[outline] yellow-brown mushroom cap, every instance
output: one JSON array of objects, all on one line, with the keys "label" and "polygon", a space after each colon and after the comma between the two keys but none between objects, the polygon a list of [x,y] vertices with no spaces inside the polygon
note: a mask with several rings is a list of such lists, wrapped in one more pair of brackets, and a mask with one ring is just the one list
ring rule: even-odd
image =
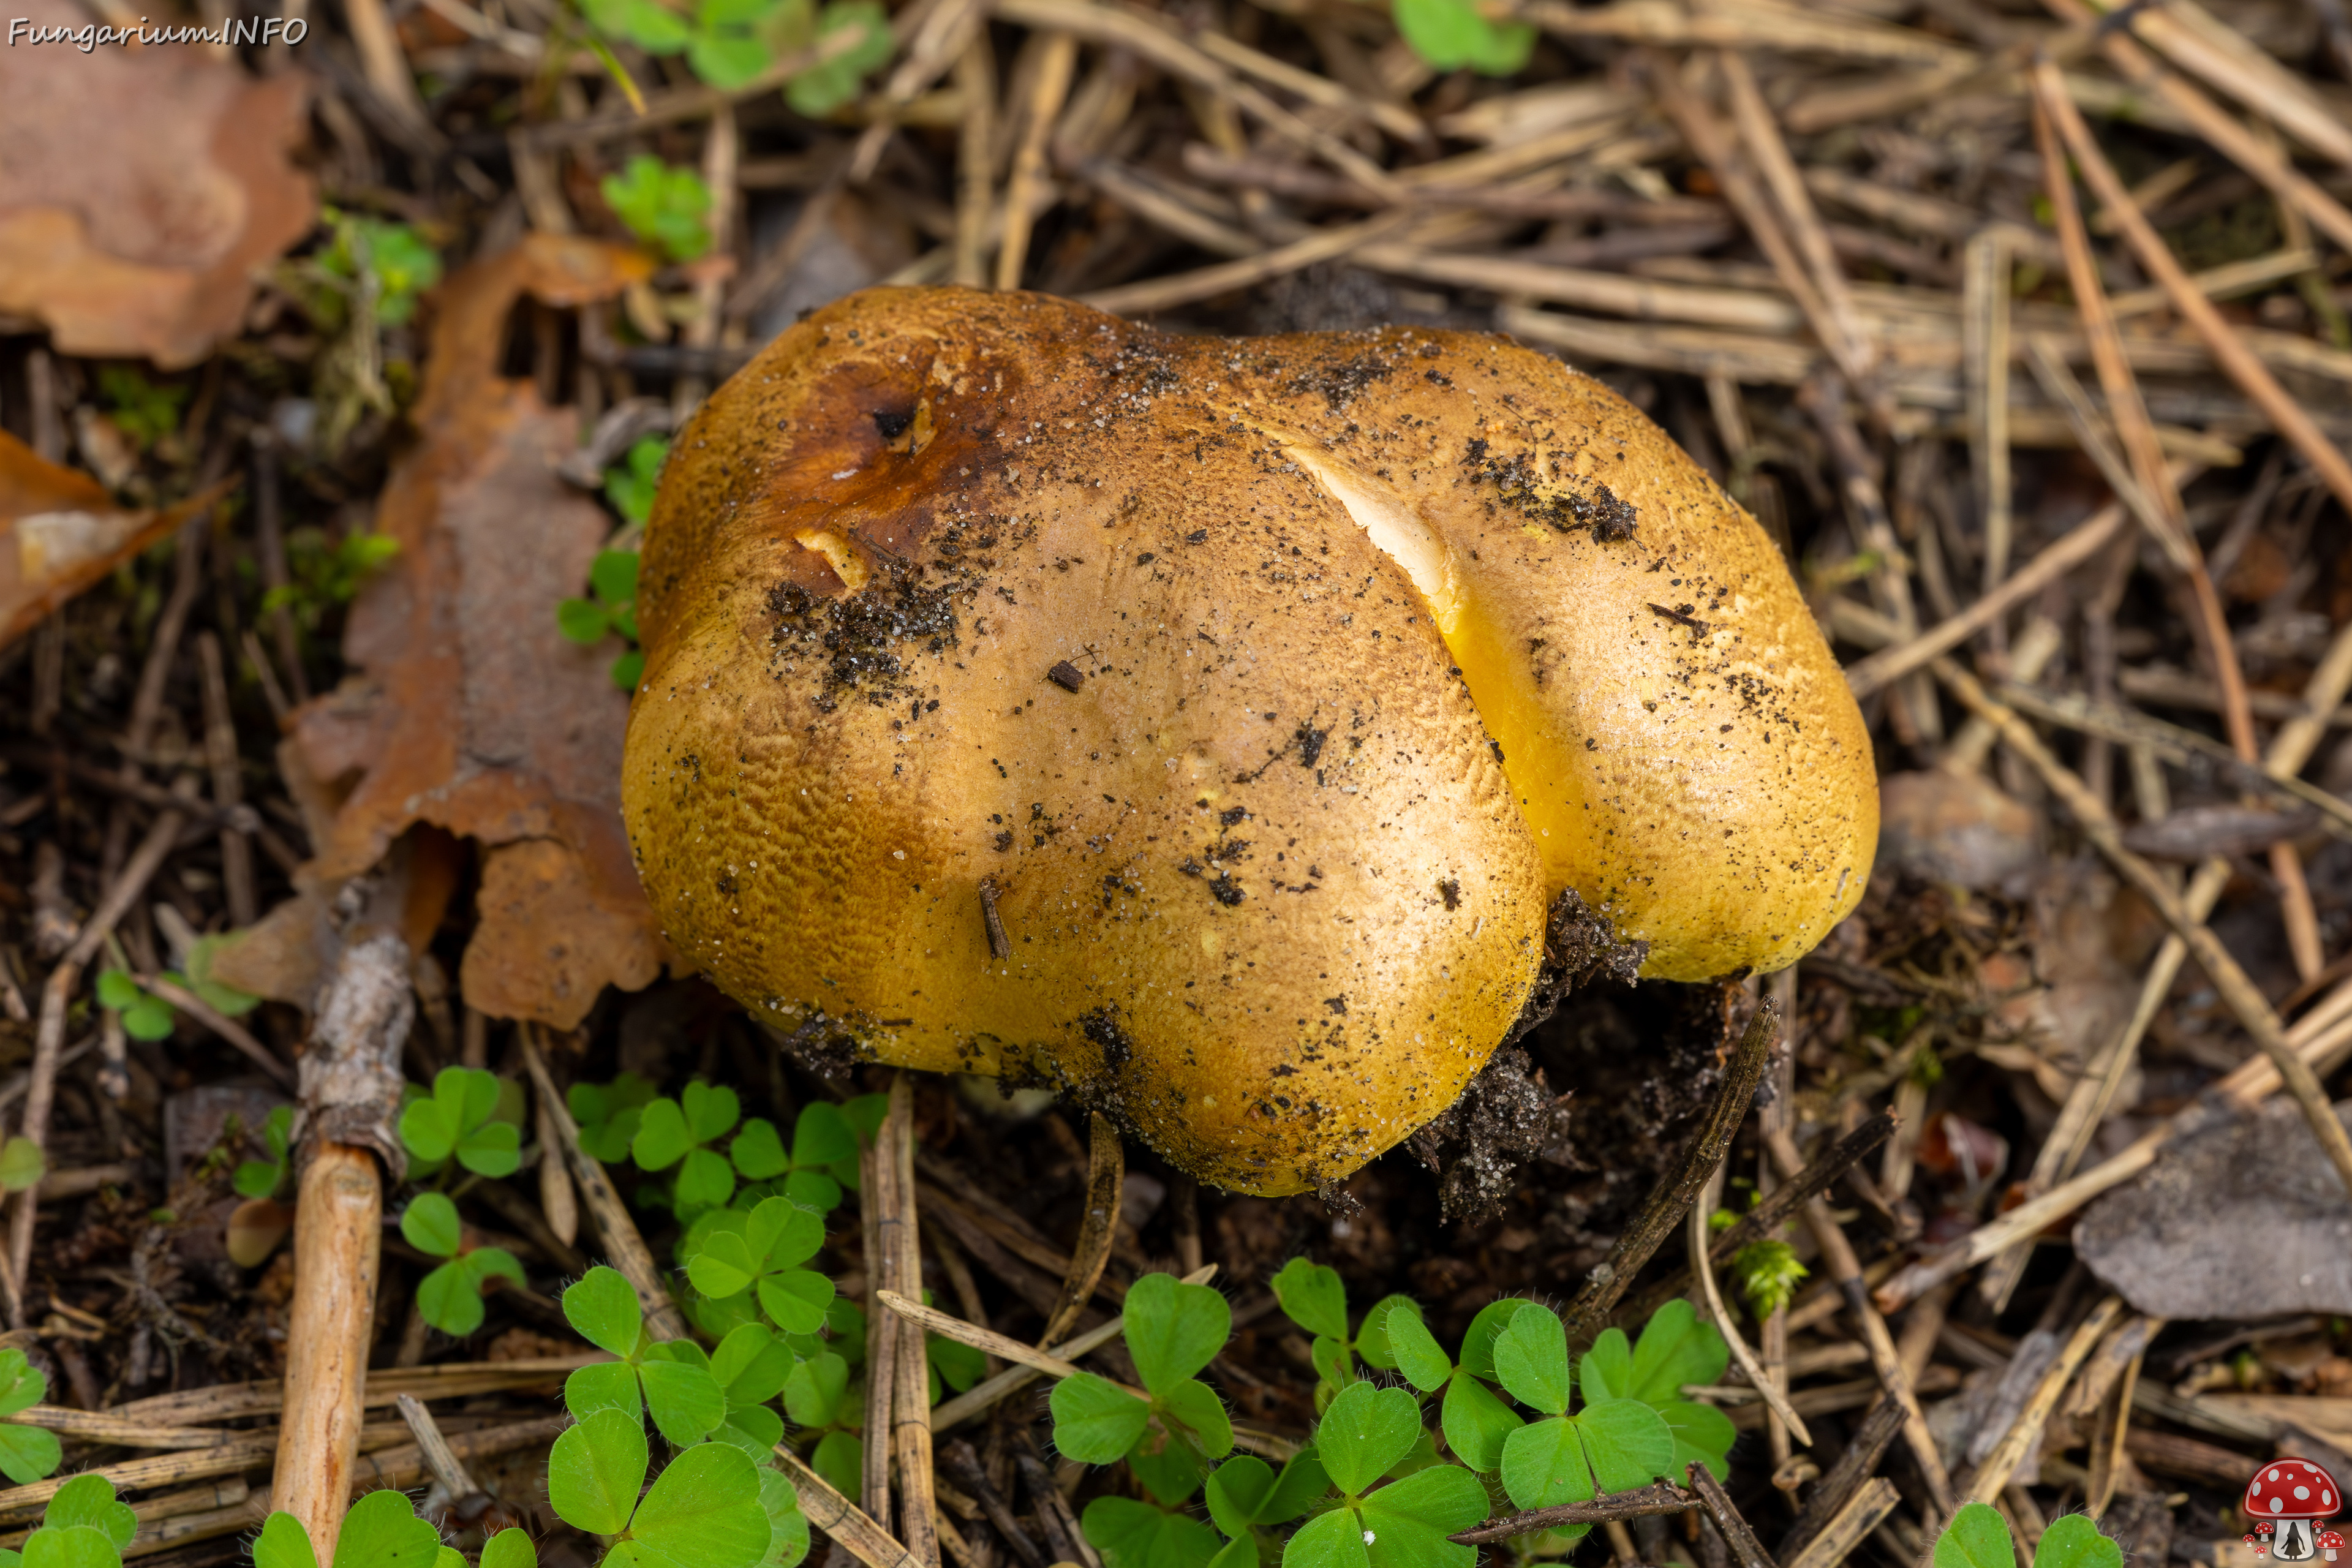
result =
[{"label": "yellow-brown mushroom cap", "polygon": [[1341,1176],[1448,1107],[1519,1014],[1539,965],[1546,909],[1570,888],[1650,952],[1643,973],[1686,980],[1786,966],[1853,906],[1867,878],[1877,812],[1867,734],[1804,605],[1762,531],[1647,420],[1591,379],[1497,338],[1404,329],[1250,340],[1172,338],[1056,299],[949,289],[870,289],[785,332],[713,397],[676,442],[646,541],[639,614],[648,663],[631,718],[623,801],[642,877],[672,942],[730,994],[781,1026],[821,1013],[886,1062],[1056,1080],[1112,1112],[1181,1166],[1224,1186],[1282,1194]]}]

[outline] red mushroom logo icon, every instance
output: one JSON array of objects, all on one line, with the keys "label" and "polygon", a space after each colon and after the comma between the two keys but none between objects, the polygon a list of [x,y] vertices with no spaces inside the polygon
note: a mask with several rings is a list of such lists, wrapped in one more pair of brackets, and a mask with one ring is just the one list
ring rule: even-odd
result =
[{"label": "red mushroom logo icon", "polygon": [[2318,1543],[2326,1561],[2336,1562],[2338,1552],[2344,1549],[2346,1544],[2345,1537],[2337,1531],[2328,1530],[2320,1533]]},{"label": "red mushroom logo icon", "polygon": [[2281,1458],[2264,1466],[2249,1483],[2242,1505],[2248,1517],[2276,1529],[2270,1553],[2282,1563],[2306,1563],[2318,1555],[2321,1548],[2315,1524],[2337,1513],[2342,1499],[2335,1479],[2320,1466],[2299,1458]]}]

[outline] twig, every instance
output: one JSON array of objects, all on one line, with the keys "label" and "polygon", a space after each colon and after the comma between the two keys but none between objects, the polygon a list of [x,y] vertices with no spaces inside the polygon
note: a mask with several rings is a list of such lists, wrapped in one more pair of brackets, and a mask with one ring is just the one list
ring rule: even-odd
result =
[{"label": "twig", "polygon": [[1803,179],[1744,57],[1727,49],[1713,56],[1724,79],[1742,147],[1759,167],[1790,231],[1790,239],[1805,266],[1835,335],[1822,339],[1853,387],[1872,406],[1874,421],[1884,426],[1891,418],[1892,404],[1885,388],[1877,384],[1875,344],[1858,310]]},{"label": "twig", "polygon": [[1693,1496],[1670,1481],[1662,1480],[1636,1489],[1600,1496],[1589,1500],[1503,1516],[1447,1538],[1456,1544],[1483,1545],[1562,1526],[1681,1513],[1693,1506]]},{"label": "twig", "polygon": [[1833,1568],[1844,1562],[1870,1533],[1893,1513],[1901,1498],[1895,1482],[1881,1477],[1871,1479],[1848,1497],[1844,1505],[1797,1557],[1787,1559],[1785,1568]]},{"label": "twig", "polygon": [[1751,1529],[1704,1461],[1692,1461],[1685,1468],[1691,1489],[1743,1568],[1774,1568],[1772,1560],[1764,1551]]},{"label": "twig", "polygon": [[1412,220],[1411,213],[1400,212],[1322,229],[1309,236],[1253,256],[1186,272],[1118,286],[1084,296],[1084,303],[1116,315],[1139,316],[1263,283],[1321,262],[1334,260],[1396,231]]},{"label": "twig", "polygon": [[922,1568],[903,1545],[815,1471],[787,1444],[777,1446],[775,1455],[798,1493],[802,1512],[813,1525],[870,1568]]},{"label": "twig", "polygon": [[861,1507],[866,1515],[886,1524],[891,1518],[891,1429],[896,1410],[895,1389],[899,1363],[896,1349],[902,1321],[882,1309],[882,1291],[898,1280],[898,1255],[893,1237],[884,1227],[893,1226],[899,1200],[894,1193],[897,1167],[879,1137],[860,1150],[859,1203],[862,1247],[869,1293],[867,1307],[867,1370],[862,1432]]},{"label": "twig", "polygon": [[996,1488],[969,1442],[958,1437],[940,1449],[941,1458],[959,1484],[976,1500],[998,1534],[1029,1568],[1046,1568],[1046,1563]]},{"label": "twig", "polygon": [[[414,1394],[428,1401],[532,1388],[559,1386],[571,1370],[613,1359],[603,1352],[584,1351],[577,1354],[497,1363],[456,1363],[408,1369],[379,1368],[366,1373],[362,1403],[373,1407],[391,1405],[402,1393]],[[275,1414],[284,1403],[282,1380],[269,1379],[210,1386],[156,1396],[115,1406],[107,1415],[113,1419],[169,1425],[232,1420]]]},{"label": "twig", "polygon": [[987,29],[976,27],[955,61],[954,75],[964,101],[955,170],[955,219],[951,280],[962,286],[985,287],[989,279],[986,246],[992,195],[992,143],[995,134],[995,66]]},{"label": "twig", "polygon": [[[1058,1378],[1079,1374],[1084,1369],[1066,1359],[910,1300],[897,1291],[886,1289],[877,1292],[880,1306],[924,1330]],[[1108,1380],[1126,1392],[1149,1401],[1150,1395],[1127,1384]]]},{"label": "twig", "polygon": [[1077,38],[1066,32],[1052,32],[1045,37],[1027,97],[1021,107],[1021,132],[1006,185],[1003,226],[995,260],[994,285],[1000,291],[1020,288],[1038,200],[1046,187],[1045,159],[1047,142],[1068,92],[1077,57]]},{"label": "twig", "polygon": [[519,1026],[519,1043],[546,1119],[553,1125],[560,1145],[614,1268],[627,1279],[638,1295],[648,1328],[657,1342],[689,1337],[685,1320],[663,1280],[659,1268],[601,1164],[580,1150],[578,1130],[554,1085],[537,1041],[536,1026],[527,1021]]},{"label": "twig", "polygon": [[1982,593],[1991,594],[2006,576],[2012,542],[2012,497],[2009,423],[2009,390],[2011,268],[2008,245],[2000,230],[1989,229],[1968,239],[1963,268],[1963,351],[1970,451],[1983,524]]},{"label": "twig", "polygon": [[1812,1447],[1811,1435],[1774,1380],[1769,1377],[1724,1306],[1708,1248],[1713,1194],[1720,1190],[1718,1184],[1711,1180],[1705,1191],[1707,1196],[1691,1205],[1687,1226],[1690,1267],[1698,1279],[1710,1316],[1749,1382],[1802,1447]]},{"label": "twig", "polygon": [[401,1053],[414,1016],[406,942],[390,931],[363,937],[354,929],[321,993],[309,1047],[302,1058],[299,1137],[308,1157],[299,1176],[293,1238],[295,1281],[289,1316],[284,1402],[273,1474],[276,1506],[300,1521],[322,1552],[331,1558],[347,1505],[358,1448],[382,1237],[383,1181],[376,1157],[383,1152],[397,1174],[404,1166],[391,1124],[399,1106]]},{"label": "twig", "polygon": [[1102,1568],[1100,1561],[1036,1449],[1029,1430],[1024,1426],[1014,1435],[1014,1458],[1031,1499],[1034,1513],[1058,1562],[1080,1564],[1087,1568]]},{"label": "twig", "polygon": [[136,1419],[127,1419],[110,1411],[92,1411],[42,1404],[0,1418],[0,1423],[37,1426],[90,1442],[159,1449],[186,1449],[210,1447],[245,1435],[210,1426],[163,1426]]},{"label": "twig", "polygon": [[453,1504],[482,1491],[452,1450],[427,1407],[412,1394],[402,1394],[395,1398],[395,1406],[413,1434],[426,1468],[442,1487]]},{"label": "twig", "polygon": [[[220,641],[209,629],[195,638],[200,659],[206,748],[215,805],[226,813],[242,802],[242,782],[235,721],[230,710]],[[224,887],[232,926],[249,926],[258,916],[251,841],[241,833],[225,829],[220,839]]]},{"label": "twig", "polygon": [[[1889,647],[1845,668],[1849,689],[1861,699],[1918,669],[1990,626],[2011,608],[2032,597],[2106,547],[2129,519],[2126,509],[2118,501],[2103,508],[2039,552],[2032,562],[1956,616],[1937,624],[1909,642]],[[2200,469],[2192,464],[2179,467],[2177,482],[2187,485]]]},{"label": "twig", "polygon": [[534,1087],[534,1125],[541,1151],[538,1172],[541,1213],[548,1230],[566,1248],[572,1247],[578,1237],[580,1216],[575,1190],[562,1152],[563,1142],[551,1111],[551,1100]]},{"label": "twig", "polygon": [[241,1025],[216,1011],[198,995],[163,976],[141,973],[135,977],[141,986],[234,1047],[290,1092],[297,1085],[296,1072]]},{"label": "twig", "polygon": [[1906,1413],[1898,1400],[1883,1399],[1865,1417],[1832,1468],[1822,1478],[1807,1505],[1779,1543],[1779,1556],[1790,1563],[1811,1560],[1807,1548],[1834,1526],[1878,1468],[1887,1448],[1905,1427]]},{"label": "twig", "polygon": [[[898,1363],[894,1381],[892,1434],[900,1491],[901,1534],[911,1555],[929,1568],[938,1568],[940,1549],[936,1527],[928,1372],[923,1335],[902,1325],[894,1337]],[[903,1069],[894,1078],[880,1141],[880,1155],[893,1164],[890,1190],[895,1208],[882,1227],[884,1247],[893,1254],[891,1275],[901,1289],[919,1294],[921,1287],[919,1219],[912,1157],[914,1137],[911,1076]]]},{"label": "twig", "polygon": [[1563,1317],[1571,1346],[1587,1343],[1635,1277],[1677,1225],[1723,1159],[1754,1095],[1780,1024],[1779,1007],[1769,996],[1759,1003],[1724,1072],[1717,1092],[1700,1128],[1693,1134],[1675,1167],[1663,1173],[1639,1214],[1620,1238],[1609,1259],[1594,1269]]},{"label": "twig", "polygon": [[[1927,1483],[1929,1495],[1939,1516],[1948,1515],[1953,1505],[1948,1475],[1915,1391],[1901,1364],[1885,1324],[1867,1296],[1859,1260],[1822,1199],[1815,1197],[1805,1205],[1805,1218],[1819,1247],[1825,1268],[1837,1286],[1870,1353],[1873,1368],[1888,1397],[1903,1408],[1905,1438]],[[1792,1140],[1784,1132],[1767,1136],[1767,1147],[1784,1176],[1794,1177],[1803,1163]]]},{"label": "twig", "polygon": [[1124,1179],[1124,1155],[1118,1131],[1107,1117],[1090,1112],[1090,1153],[1087,1202],[1081,1228],[1058,1301],[1036,1343],[1043,1345],[1060,1340],[1075,1323],[1095,1290],[1116,1239]]},{"label": "twig", "polygon": [[[25,1101],[16,1133],[45,1149],[68,1007],[83,972],[175,846],[184,819],[176,811],[161,812],[138,847],[45,983]],[[16,1200],[9,1239],[6,1277],[12,1285],[10,1306],[13,1328],[26,1327],[21,1290],[29,1275],[37,1206],[37,1192],[27,1189]],[[183,784],[193,794],[194,780]]]}]

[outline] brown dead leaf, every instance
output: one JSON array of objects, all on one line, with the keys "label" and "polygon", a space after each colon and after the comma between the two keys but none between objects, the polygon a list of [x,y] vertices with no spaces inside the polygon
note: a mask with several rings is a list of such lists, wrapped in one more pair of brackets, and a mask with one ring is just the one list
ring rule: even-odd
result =
[{"label": "brown dead leaf", "polygon": [[[218,489],[163,510],[120,509],[105,488],[90,476],[45,461],[26,445],[0,430],[0,648],[5,647],[113,569],[119,562],[151,544],[217,497]],[[0,70],[0,91],[5,91],[5,70]]]},{"label": "brown dead leaf", "polygon": [[[316,183],[288,158],[305,132],[308,79],[295,70],[260,80],[198,48],[106,47],[86,55],[55,43],[0,51],[0,311],[42,320],[63,353],[149,358],[166,370],[197,363],[240,325],[256,276],[316,224]],[[24,11],[35,27],[81,27],[89,18],[69,0],[31,0]]]},{"label": "brown dead leaf", "polygon": [[557,631],[556,605],[578,593],[612,523],[599,506],[560,482],[554,468],[578,444],[576,416],[541,405],[530,384],[496,374],[508,315],[525,292],[559,306],[611,297],[648,269],[638,253],[590,241],[540,235],[451,279],[438,302],[426,382],[415,411],[424,440],[394,472],[381,500],[378,527],[402,545],[394,563],[363,590],[348,620],[344,653],[357,675],[295,716],[294,738],[307,771],[341,794],[311,872],[328,883],[373,867],[412,824],[428,823],[486,846],[478,923],[460,973],[467,1002],[488,1013],[569,1028],[583,1016],[603,984],[646,985],[666,954],[637,882],[618,815],[618,776],[629,700],[606,675],[614,649],[578,647]]}]

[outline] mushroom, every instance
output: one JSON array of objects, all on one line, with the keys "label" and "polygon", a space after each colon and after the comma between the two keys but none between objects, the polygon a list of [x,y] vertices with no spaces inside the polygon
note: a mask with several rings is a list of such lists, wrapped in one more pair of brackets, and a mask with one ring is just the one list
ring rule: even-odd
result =
[{"label": "mushroom", "polygon": [[2336,1562],[2338,1552],[2344,1549],[2346,1542],[2342,1532],[2332,1530],[2320,1532],[2318,1544],[2326,1561]]},{"label": "mushroom", "polygon": [[2268,1538],[2267,1530],[2261,1533],[2250,1531],[2242,1537],[2243,1543],[2252,1549],[2258,1558],[2267,1558]]},{"label": "mushroom", "polygon": [[675,950],[768,1023],[881,1062],[1047,1083],[1097,1107],[1203,1180],[1272,1195],[1335,1182],[1448,1108],[1528,1006],[1547,953],[1572,969],[1615,952],[1628,974],[1696,981],[1787,967],[1858,902],[1871,868],[1878,811],[1870,737],[1805,603],[1764,531],[1654,425],[1596,381],[1498,337],[1407,328],[1243,340],[1166,335],[1047,296],[877,288],[839,301],[783,333],[706,403],[675,444],[645,541],[638,615],[646,659],[626,739],[623,807],[642,880]]},{"label": "mushroom", "polygon": [[2320,1466],[2301,1458],[2279,1458],[2267,1464],[2250,1479],[2242,1502],[2245,1514],[2259,1521],[2256,1530],[2266,1534],[2275,1525],[2272,1551],[2279,1562],[2306,1562],[2318,1555],[2315,1521],[2328,1519],[2337,1512],[2342,1500],[2334,1479]]}]

